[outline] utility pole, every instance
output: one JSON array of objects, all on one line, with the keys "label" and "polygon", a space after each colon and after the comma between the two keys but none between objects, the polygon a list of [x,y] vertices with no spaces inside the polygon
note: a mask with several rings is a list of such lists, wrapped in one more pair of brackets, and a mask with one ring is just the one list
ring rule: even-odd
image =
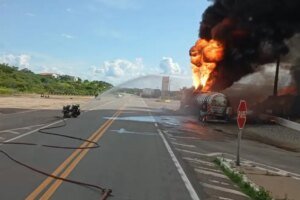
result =
[{"label": "utility pole", "polygon": [[280,60],[280,56],[278,56],[276,64],[276,69],[275,76],[274,85],[273,96],[274,96],[276,97],[278,93],[278,84],[279,74]]}]

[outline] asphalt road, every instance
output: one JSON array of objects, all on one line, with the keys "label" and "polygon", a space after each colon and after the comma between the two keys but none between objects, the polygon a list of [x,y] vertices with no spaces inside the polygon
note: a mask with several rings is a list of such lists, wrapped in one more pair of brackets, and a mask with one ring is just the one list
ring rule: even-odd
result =
[{"label": "asphalt road", "polygon": [[11,113],[0,115],[0,131],[3,131],[13,129],[21,129],[25,127],[31,127],[37,125],[45,124],[50,122],[57,121],[57,117],[61,116],[61,111],[55,110],[23,110],[19,111],[19,109],[16,109],[16,111]]},{"label": "asphalt road", "polygon": [[[56,176],[97,185],[106,188],[112,189],[112,196],[107,199],[134,200],[154,199],[159,200],[176,199],[181,200],[212,199],[241,200],[248,199],[220,170],[213,162],[213,155],[222,153],[226,156],[233,157],[236,149],[236,142],[234,137],[217,131],[185,116],[175,116],[165,109],[177,109],[177,102],[168,103],[158,102],[152,99],[144,99],[134,96],[127,95],[121,98],[113,96],[102,97],[91,102],[84,108],[85,112],[79,118],[67,120],[67,126],[50,131],[83,138],[88,138],[99,143],[101,148],[86,150],[51,149],[39,146],[3,145],[0,148],[18,160]],[[54,179],[37,173],[15,163],[2,155],[0,155],[0,199],[100,199],[102,193],[98,190]],[[54,126],[60,124],[59,111],[27,111],[9,115],[2,115],[0,118],[6,118],[0,125],[0,141],[12,141],[65,146],[71,146],[90,145],[83,142],[54,136],[40,134],[36,130],[44,126]],[[299,154],[287,151],[257,142],[243,139],[242,146],[242,159],[247,159],[260,166],[277,168],[299,174]]]},{"label": "asphalt road", "polygon": [[[186,177],[180,173],[171,157],[166,145],[158,131],[154,121],[147,110],[137,108],[146,106],[142,99],[129,96],[121,98],[111,97],[111,101],[107,101],[103,104],[101,100],[93,102],[89,111],[82,114],[78,119],[67,119],[67,126],[51,131],[88,139],[94,133],[93,141],[99,141],[101,148],[88,150],[68,150],[16,145],[2,145],[0,148],[18,160],[36,168],[63,177],[98,185],[105,188],[114,190],[110,199],[196,199],[197,195]],[[97,190],[57,180],[41,175],[15,163],[1,155],[0,178],[0,199],[100,199],[101,193]],[[22,137],[24,133],[20,133],[16,141],[42,144],[80,146],[83,142],[33,132]],[[129,117],[134,117],[138,120],[125,120]],[[148,116],[150,120],[141,117],[140,121],[138,116]],[[41,122],[37,120],[37,125]]]}]

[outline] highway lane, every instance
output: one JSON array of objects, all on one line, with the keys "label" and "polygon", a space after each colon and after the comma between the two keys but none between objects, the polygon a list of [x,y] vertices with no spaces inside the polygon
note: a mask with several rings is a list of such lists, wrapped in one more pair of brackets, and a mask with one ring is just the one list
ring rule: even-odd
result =
[{"label": "highway lane", "polygon": [[[81,179],[102,185],[113,189],[113,195],[112,199],[191,199],[187,190],[158,133],[153,120],[151,123],[151,117],[145,120],[145,116],[139,119],[139,116],[144,116],[149,114],[145,111],[141,111],[128,109],[132,106],[142,106],[142,100],[130,99],[123,111],[106,133],[100,140],[101,149],[95,151],[91,151],[78,166],[71,175],[70,178],[75,179]],[[67,193],[67,199],[85,199],[89,197],[96,200],[99,196],[99,193],[67,183],[62,183],[53,196],[54,199],[63,199]],[[132,116],[136,117],[137,121],[125,119]]]},{"label": "highway lane", "polygon": [[[112,98],[111,103],[106,105],[104,109],[95,108],[90,111],[85,113],[77,119],[71,119],[67,121],[67,126],[53,131],[56,132],[86,138],[90,137],[93,133],[96,134],[95,140],[99,140],[100,148],[95,150],[79,151],[73,158],[74,150],[48,149],[40,147],[30,147],[7,145],[0,147],[4,150],[16,158],[26,163],[48,172],[53,173],[59,171],[57,174],[65,177],[100,185],[113,190],[113,195],[112,199],[191,199],[191,193],[187,189],[162,140],[153,121],[136,121],[118,120],[131,116],[144,116],[150,114],[145,110],[130,109],[134,106],[144,106],[141,99],[127,96],[119,99]],[[6,199],[22,199],[30,197],[49,199],[100,199],[100,192],[77,185],[64,182],[56,181],[52,179],[45,184],[46,177],[36,173],[17,165],[1,155],[0,160],[2,164],[0,167],[0,190],[1,198]],[[82,142],[34,133],[18,140],[17,141],[53,144],[58,145],[75,145],[79,146]],[[71,155],[72,159],[64,166],[62,166]],[[116,118],[111,118],[115,115]]]},{"label": "highway lane", "polygon": [[[61,110],[36,110],[12,109],[8,109],[13,111],[9,113],[0,115],[0,142],[10,140],[14,138],[19,137],[29,132],[33,132],[46,125],[52,123],[59,121],[62,116]],[[92,110],[97,110],[101,109],[105,106],[110,104],[115,101],[119,99],[115,99],[108,95],[109,96],[91,100],[83,105],[80,109],[84,112]]]}]

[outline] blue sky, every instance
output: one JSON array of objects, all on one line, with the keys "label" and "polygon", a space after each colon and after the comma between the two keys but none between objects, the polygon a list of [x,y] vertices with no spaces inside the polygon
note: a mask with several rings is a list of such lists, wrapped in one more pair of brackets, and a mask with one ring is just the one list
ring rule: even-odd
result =
[{"label": "blue sky", "polygon": [[205,0],[177,0],[173,1],[157,0],[87,0],[83,1],[75,0],[0,0],[0,62],[4,62],[18,66],[22,68],[26,67],[36,72],[54,72],[78,76],[84,79],[105,80],[115,84],[140,75],[161,73],[168,74],[186,75],[190,74],[190,69],[188,51],[197,39],[199,24],[203,12],[210,3]]}]

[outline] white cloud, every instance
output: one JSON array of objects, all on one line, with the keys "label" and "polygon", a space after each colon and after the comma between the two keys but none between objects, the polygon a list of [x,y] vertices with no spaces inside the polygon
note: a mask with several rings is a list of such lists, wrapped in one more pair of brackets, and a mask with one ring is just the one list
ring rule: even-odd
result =
[{"label": "white cloud", "polygon": [[160,63],[159,67],[162,71],[162,73],[172,75],[177,75],[182,73],[182,71],[178,63],[174,62],[172,58],[170,57],[163,57]]},{"label": "white cloud", "polygon": [[0,63],[4,63],[21,68],[29,68],[30,66],[30,64],[31,56],[26,54],[15,55],[11,54],[4,54],[0,56]]},{"label": "white cloud", "polygon": [[94,67],[93,68],[93,73],[99,74],[110,77],[120,77],[129,76],[131,77],[140,75],[144,67],[143,62],[141,58],[137,58],[136,60],[132,62],[127,60],[119,59],[118,59],[111,61],[105,61],[103,65],[98,68]]},{"label": "white cloud", "polygon": [[31,57],[30,56],[25,54],[21,54],[19,57],[19,63],[20,67],[24,67],[28,68],[30,66],[29,61],[30,63]]},{"label": "white cloud", "polygon": [[61,36],[67,39],[75,39],[75,36],[69,34],[63,33],[62,32]]},{"label": "white cloud", "polygon": [[29,52],[31,53],[21,54],[7,54],[3,53],[2,55],[0,52],[0,63],[4,63],[20,68],[20,69],[27,68],[36,73],[48,72],[62,74],[66,74],[74,76],[78,76],[84,78],[86,76],[84,72],[88,70],[84,67],[88,65],[84,62],[79,60],[74,61],[74,60],[70,61],[63,59],[62,60],[58,58],[49,55],[33,52]]},{"label": "white cloud", "polygon": [[[57,67],[49,66],[42,66],[39,72],[37,73],[52,73],[61,74],[65,74],[64,71],[63,71]],[[73,74],[69,74],[67,75],[71,75]]]},{"label": "white cloud", "polygon": [[105,80],[114,84],[118,84],[134,78],[146,75],[156,74],[177,75],[183,75],[182,71],[178,63],[175,63],[172,58],[168,57],[163,57],[158,67],[153,67],[145,66],[143,62],[142,58],[138,58],[133,61],[122,59],[117,59],[110,61],[105,61],[100,67],[92,66],[90,67],[89,74],[86,75],[91,79],[100,79]]},{"label": "white cloud", "polygon": [[36,15],[34,13],[28,12],[26,13],[25,14],[25,15],[31,17],[35,17]]},{"label": "white cloud", "polygon": [[61,59],[39,53],[34,52],[30,52],[30,54],[0,54],[0,63],[5,63],[21,68],[28,68],[35,73],[48,72],[71,75],[81,77],[82,79],[97,80],[101,80],[109,82],[115,84],[119,84],[124,82],[141,76],[157,74],[157,75],[161,74],[178,75],[182,76],[182,71],[180,68],[179,64],[174,62],[172,58],[167,57],[163,57],[161,63],[155,67],[153,66],[146,66],[144,63],[142,58],[137,58],[133,60],[121,59],[117,59],[109,61],[105,61],[99,66],[92,65],[92,66],[86,69],[87,63],[79,60],[76,61],[72,60],[73,61],[61,60]]},{"label": "white cloud", "polygon": [[100,67],[92,66],[91,65],[90,71],[92,72],[92,76],[95,78],[100,78],[105,79],[114,83],[120,83],[120,81],[124,81],[140,76],[144,74],[144,66],[143,61],[141,58],[137,58],[133,61],[131,61],[122,59],[118,59],[110,61],[105,61]]},{"label": "white cloud", "polygon": [[73,9],[71,8],[66,8],[66,12],[72,13]]}]

